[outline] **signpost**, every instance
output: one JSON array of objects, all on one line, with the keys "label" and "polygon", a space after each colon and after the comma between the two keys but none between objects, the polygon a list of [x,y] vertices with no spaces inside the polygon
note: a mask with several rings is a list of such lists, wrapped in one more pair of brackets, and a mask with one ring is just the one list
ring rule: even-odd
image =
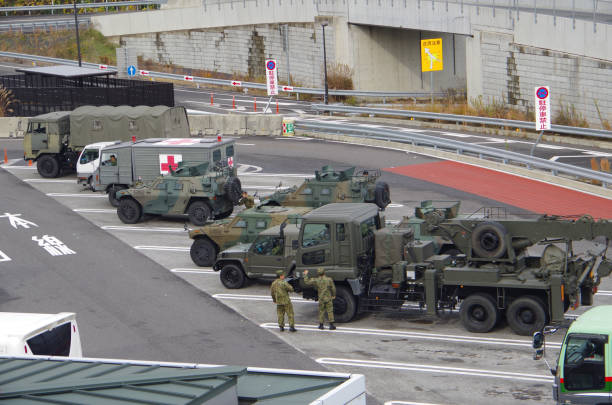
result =
[{"label": "signpost", "polygon": [[443,57],[442,38],[436,38],[430,39],[421,40],[421,60],[422,72],[430,72],[431,101],[432,105],[434,103],[433,96],[433,71],[443,71]]},{"label": "signpost", "polygon": [[291,86],[284,86],[280,89],[282,89],[282,91],[289,92],[293,92],[294,90],[295,89]]},{"label": "signpost", "polygon": [[133,77],[136,73],[136,67],[134,65],[130,65],[129,67],[128,65],[127,72],[128,76]]},{"label": "signpost", "polygon": [[149,75],[149,71],[144,70],[140,70],[139,73],[142,76],[147,76]]},{"label": "signpost", "polygon": [[242,86],[242,82],[240,81],[232,81],[231,84],[233,87],[240,87]]},{"label": "signpost", "polygon": [[531,155],[533,156],[536,146],[540,141],[545,130],[551,130],[551,119],[550,96],[550,91],[548,86],[537,86],[535,89],[535,99],[534,103],[535,119],[535,129],[540,132],[538,137],[531,150]]},{"label": "signpost", "polygon": [[266,80],[267,94],[270,98],[266,107],[264,110],[264,114],[268,109],[270,104],[273,97],[278,94],[277,69],[276,59],[268,59],[265,61],[266,73]]}]

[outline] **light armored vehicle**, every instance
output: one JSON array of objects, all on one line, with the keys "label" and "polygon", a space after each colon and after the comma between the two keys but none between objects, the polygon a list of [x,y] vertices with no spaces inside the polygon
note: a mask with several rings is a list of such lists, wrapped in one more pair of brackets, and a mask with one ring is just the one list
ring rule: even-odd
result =
[{"label": "light armored vehicle", "polygon": [[240,180],[235,175],[235,170],[226,165],[222,166],[209,167],[209,163],[191,164],[182,162],[177,170],[166,176],[160,176],[150,184],[137,186],[116,192],[116,197],[119,202],[117,213],[122,222],[132,224],[139,222],[145,214],[168,215],[178,215],[187,214],[190,222],[196,225],[202,225],[209,219],[227,218],[233,212],[233,208],[240,200],[242,191]]},{"label": "light armored vehicle", "polygon": [[261,199],[261,205],[304,206],[316,208],[329,203],[340,202],[351,203],[362,202],[375,203],[382,210],[391,202],[389,186],[386,182],[377,181],[381,174],[380,170],[358,169],[353,167],[340,171],[335,170],[330,166],[325,166],[320,170],[315,171],[315,178],[307,179],[299,186],[295,186],[287,189],[278,190],[272,194]]},{"label": "light armored vehicle", "polygon": [[[323,267],[338,286],[334,308],[339,322],[349,322],[359,311],[402,310],[404,302],[415,302],[426,308],[428,315],[435,315],[439,309],[453,309],[460,303],[460,318],[467,330],[474,332],[488,332],[504,317],[515,334],[527,335],[543,328],[545,324],[563,322],[566,309],[580,305],[592,305],[593,295],[602,277],[608,276],[612,270],[612,260],[606,257],[604,248],[597,252],[575,253],[571,243],[576,240],[593,240],[599,236],[608,237],[612,234],[612,224],[604,220],[596,221],[587,216],[576,219],[542,216],[537,219],[493,221],[489,219],[446,218],[443,212],[430,211],[425,216],[424,234],[446,238],[462,253],[452,257],[448,254],[435,254],[434,240],[416,240],[412,228],[382,228],[383,221],[375,204],[340,204],[334,203],[318,208],[302,217],[298,238],[292,241],[294,264],[283,263],[289,276],[299,278],[305,269]],[[222,270],[227,265],[232,265],[246,273],[254,271],[244,269],[242,260],[222,252],[214,268]],[[299,282],[304,298],[316,298],[316,292]],[[527,248],[538,245],[542,253],[535,253]]]},{"label": "light armored vehicle", "polygon": [[189,236],[193,241],[190,251],[191,258],[196,265],[208,267],[214,264],[218,252],[240,243],[251,243],[260,232],[286,221],[290,223],[297,223],[303,215],[313,209],[309,207],[290,207],[268,206],[259,206],[254,208],[244,210],[240,212],[233,218],[218,221],[190,231]]},{"label": "light armored vehicle", "polygon": [[36,161],[39,174],[46,178],[58,177],[64,170],[75,171],[78,156],[85,146],[96,142],[137,139],[148,137],[189,137],[190,133],[186,112],[183,107],[149,106],[121,106],[117,107],[107,106],[83,106],[71,111],[53,112],[29,118],[27,131],[24,137],[24,159]]}]

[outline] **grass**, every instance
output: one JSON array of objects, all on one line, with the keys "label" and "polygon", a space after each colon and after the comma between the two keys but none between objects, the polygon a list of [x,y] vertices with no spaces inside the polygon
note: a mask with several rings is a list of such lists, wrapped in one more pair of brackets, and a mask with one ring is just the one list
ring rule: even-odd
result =
[{"label": "grass", "polygon": [[12,92],[0,85],[0,117],[4,117],[9,116],[9,114],[13,112],[12,105],[14,98]]}]

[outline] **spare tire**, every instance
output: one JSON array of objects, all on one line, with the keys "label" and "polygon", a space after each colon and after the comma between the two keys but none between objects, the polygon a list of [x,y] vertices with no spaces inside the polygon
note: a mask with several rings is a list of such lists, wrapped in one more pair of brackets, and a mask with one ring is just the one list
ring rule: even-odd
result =
[{"label": "spare tire", "polygon": [[242,192],[241,183],[238,177],[230,176],[224,185],[224,191],[228,199],[234,204],[238,204],[238,203],[242,196]]},{"label": "spare tire", "polygon": [[507,250],[506,236],[507,232],[504,226],[497,222],[483,222],[475,227],[471,237],[472,249],[473,251],[478,257],[491,259],[503,257]]},{"label": "spare tire", "polygon": [[391,202],[389,185],[386,182],[380,181],[376,183],[375,190],[375,203],[379,208],[384,210],[389,203]]}]

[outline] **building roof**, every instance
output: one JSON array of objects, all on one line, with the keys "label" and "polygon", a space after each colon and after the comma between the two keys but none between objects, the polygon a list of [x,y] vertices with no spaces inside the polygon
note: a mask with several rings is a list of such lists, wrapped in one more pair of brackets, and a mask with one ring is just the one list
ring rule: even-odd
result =
[{"label": "building roof", "polygon": [[116,71],[103,70],[67,65],[54,65],[52,66],[25,68],[16,69],[17,72],[22,72],[28,74],[35,74],[45,76],[50,76],[66,78],[75,78],[96,76],[115,75]]}]

